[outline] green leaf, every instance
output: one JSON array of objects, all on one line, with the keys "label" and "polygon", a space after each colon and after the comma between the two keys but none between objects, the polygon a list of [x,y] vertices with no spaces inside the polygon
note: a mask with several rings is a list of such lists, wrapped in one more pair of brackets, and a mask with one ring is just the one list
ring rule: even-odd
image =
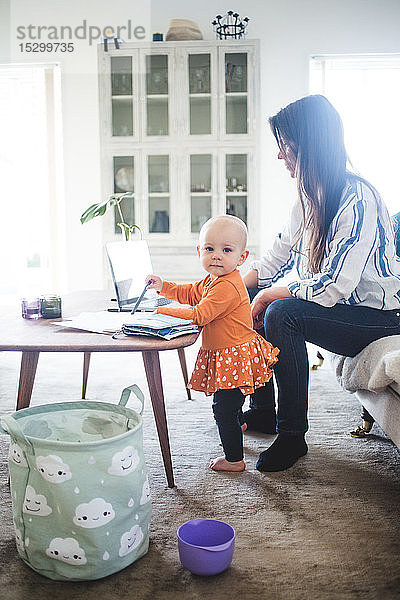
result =
[{"label": "green leaf", "polygon": [[95,217],[98,217],[102,215],[106,212],[107,206],[102,205],[98,204],[91,204],[93,205],[88,207],[82,215],[81,218],[81,223],[86,223]]},{"label": "green leaf", "polygon": [[117,223],[117,224],[121,229],[126,241],[129,241],[130,239],[131,232],[132,230],[130,226],[125,223]]},{"label": "green leaf", "polygon": [[[92,205],[86,209],[80,218],[81,224],[85,223],[98,216],[102,216],[109,207],[116,206],[118,207],[118,211],[120,215],[121,221],[124,218],[121,209],[120,204],[123,199],[129,197],[133,197],[133,192],[126,192],[121,195],[111,195],[105,200],[99,203]],[[121,228],[126,240],[130,239],[133,228],[137,228],[140,232],[141,238],[142,240],[142,230],[136,225],[130,226],[123,222],[117,224]]]},{"label": "green leaf", "polygon": [[108,200],[109,205],[110,207],[119,204],[122,198],[123,197],[110,196]]},{"label": "green leaf", "polygon": [[104,215],[107,208],[108,200],[94,205],[92,205],[86,209],[82,215],[81,214],[80,220],[82,224],[87,222],[95,217]]},{"label": "green leaf", "polygon": [[133,233],[135,228],[138,229],[138,230],[140,234],[140,238],[142,241],[143,237],[143,232],[141,228],[138,225],[134,224],[130,227],[131,234],[132,233]]}]

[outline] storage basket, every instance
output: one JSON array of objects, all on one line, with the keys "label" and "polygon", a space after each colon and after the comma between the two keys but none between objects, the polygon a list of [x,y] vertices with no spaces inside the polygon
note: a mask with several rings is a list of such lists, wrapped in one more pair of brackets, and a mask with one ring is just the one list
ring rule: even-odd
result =
[{"label": "storage basket", "polygon": [[[9,461],[13,516],[17,547],[20,557],[34,570],[47,577],[58,580],[90,580],[104,577],[123,569],[145,554],[148,549],[151,512],[150,493],[142,444],[142,417],[144,397],[139,387],[134,385],[124,389],[118,405],[100,402],[82,401],[44,405],[20,410],[13,414],[1,417],[2,431],[11,437]],[[126,407],[131,391],[137,396],[141,403],[140,414]]]}]

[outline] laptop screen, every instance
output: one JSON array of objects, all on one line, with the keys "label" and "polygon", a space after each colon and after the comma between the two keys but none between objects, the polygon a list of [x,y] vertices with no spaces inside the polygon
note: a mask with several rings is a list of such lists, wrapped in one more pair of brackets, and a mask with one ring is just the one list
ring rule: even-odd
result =
[{"label": "laptop screen", "polygon": [[[120,307],[125,305],[134,303],[143,290],[146,276],[153,272],[149,249],[146,241],[143,240],[139,241],[133,241],[111,242],[106,244],[106,249],[118,303]],[[146,294],[145,298],[151,298],[157,295],[154,290],[149,290]]]}]

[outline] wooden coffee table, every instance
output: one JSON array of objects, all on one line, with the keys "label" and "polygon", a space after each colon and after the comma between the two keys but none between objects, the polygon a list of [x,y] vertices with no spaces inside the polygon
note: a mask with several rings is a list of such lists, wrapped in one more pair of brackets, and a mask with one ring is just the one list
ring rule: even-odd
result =
[{"label": "wooden coffee table", "polygon": [[[93,352],[141,352],[143,360],[158,435],[167,479],[168,487],[174,487],[174,481],[160,364],[159,351],[178,350],[185,381],[187,384],[187,374],[184,348],[196,342],[199,333],[182,336],[170,341],[142,336],[132,336],[121,339],[114,339],[109,335],[94,333],[62,328],[54,324],[54,320],[26,320],[18,315],[0,316],[0,351],[18,351],[22,353],[16,409],[27,408],[30,403],[40,352],[83,352],[87,358]],[[62,298],[63,318],[75,316],[81,312],[101,310],[108,306],[109,293],[103,292],[82,292],[70,294]]]}]

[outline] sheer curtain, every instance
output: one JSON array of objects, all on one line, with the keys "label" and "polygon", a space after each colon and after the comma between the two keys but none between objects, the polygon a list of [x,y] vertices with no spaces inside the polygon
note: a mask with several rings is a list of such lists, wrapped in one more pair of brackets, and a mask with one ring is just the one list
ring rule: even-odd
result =
[{"label": "sheer curtain", "polygon": [[0,65],[0,184],[1,204],[0,237],[1,265],[0,296],[19,296],[31,293],[46,293],[57,290],[60,283],[60,267],[63,251],[62,214],[63,208],[62,183],[61,91],[59,66],[55,64]]},{"label": "sheer curtain", "polygon": [[379,55],[359,55],[315,56],[310,59],[310,93],[320,93],[326,96],[338,110],[343,120],[347,150],[354,168],[377,188],[392,215],[400,211],[399,158],[400,122],[400,54],[383,54]]}]

